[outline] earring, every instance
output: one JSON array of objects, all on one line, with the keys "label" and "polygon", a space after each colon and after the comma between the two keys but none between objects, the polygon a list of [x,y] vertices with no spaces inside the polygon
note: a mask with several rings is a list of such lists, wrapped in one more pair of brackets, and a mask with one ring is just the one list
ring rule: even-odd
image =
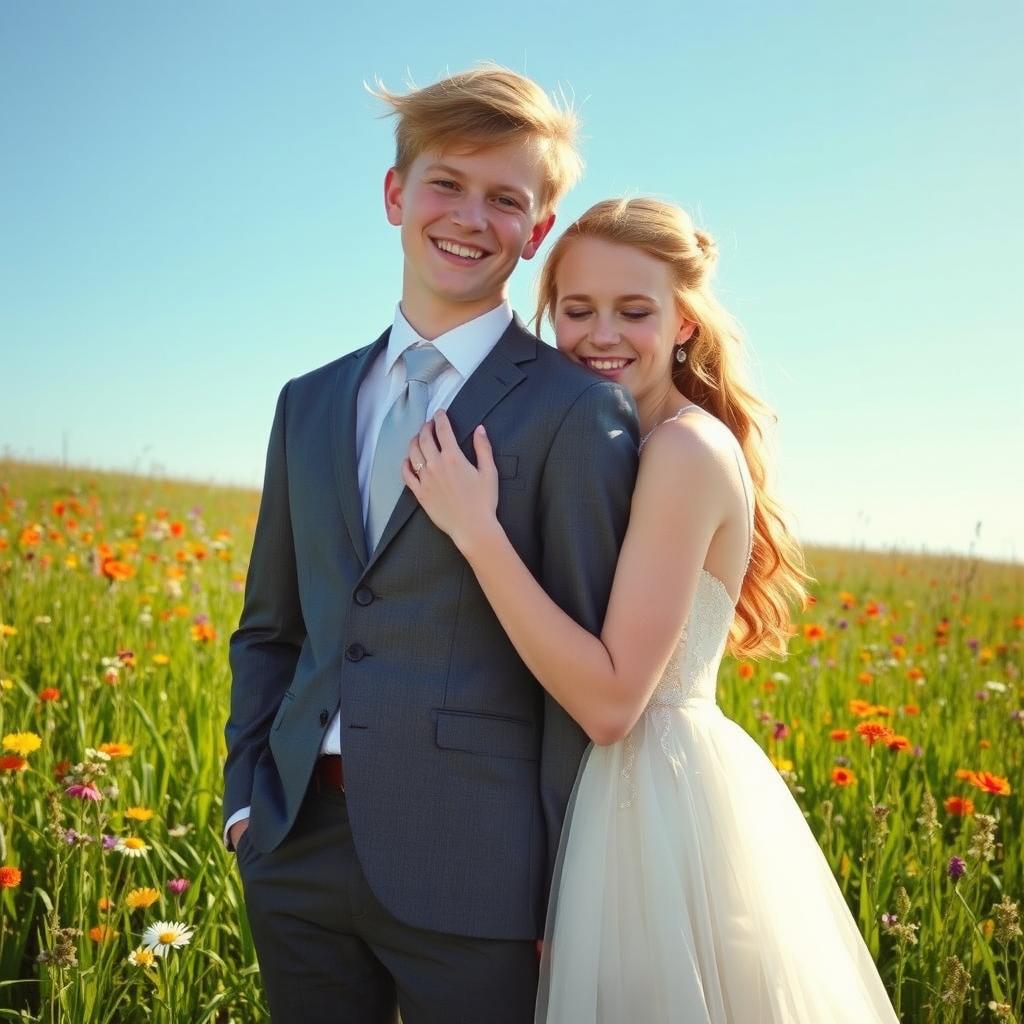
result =
[{"label": "earring", "polygon": [[681,344],[677,351],[675,358],[677,362],[681,364],[685,363],[687,356],[685,349]]}]

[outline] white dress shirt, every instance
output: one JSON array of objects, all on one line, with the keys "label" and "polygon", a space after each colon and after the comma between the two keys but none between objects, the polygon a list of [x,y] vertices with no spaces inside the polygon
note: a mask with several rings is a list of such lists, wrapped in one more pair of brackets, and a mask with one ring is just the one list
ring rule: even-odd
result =
[{"label": "white dress shirt", "polygon": [[[364,525],[366,521],[369,497],[369,482],[377,440],[386,414],[404,389],[406,382],[405,363],[399,358],[407,348],[433,344],[451,364],[431,384],[427,416],[431,417],[440,409],[447,409],[466,381],[490,352],[509,326],[513,316],[510,304],[506,301],[493,309],[452,329],[429,342],[418,335],[397,304],[387,347],[368,370],[359,388],[356,413],[356,448],[358,481]],[[320,750],[320,754],[340,754],[340,712],[336,712],[324,736]],[[248,805],[234,813],[225,826],[225,844],[228,845],[228,832],[235,822],[248,818],[250,809]]]}]

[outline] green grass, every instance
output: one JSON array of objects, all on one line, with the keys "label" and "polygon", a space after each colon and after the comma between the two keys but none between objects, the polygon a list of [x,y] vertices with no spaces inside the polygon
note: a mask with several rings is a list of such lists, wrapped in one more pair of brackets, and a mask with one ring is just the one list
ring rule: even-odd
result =
[{"label": "green grass", "polygon": [[[0,769],[0,865],[20,870],[21,881],[0,890],[0,1020],[99,1022],[246,1022],[266,1019],[238,875],[220,840],[223,733],[230,684],[226,643],[237,622],[258,495],[251,491],[0,461],[0,737],[31,732],[41,740],[24,770]],[[1024,714],[1021,710],[1021,639],[1024,632],[1024,570],[974,561],[812,549],[815,604],[797,618],[800,632],[785,663],[722,664],[719,702],[774,757],[821,844],[905,1022],[1021,1020],[1021,938],[1014,934],[1012,909],[993,911],[1005,895],[1014,904],[1024,888],[1020,847]],[[180,921],[195,931],[190,942],[145,969],[127,961],[155,920]],[[62,778],[103,743],[129,744],[132,752],[97,763],[99,802],[68,797]],[[864,722],[879,722],[907,742],[867,744],[854,730]],[[148,849],[132,858],[96,840],[101,837],[142,837]],[[988,792],[956,771],[988,772],[1007,781],[1011,793]],[[152,906],[128,909],[127,893],[140,887],[157,890]],[[973,815],[947,812],[948,797],[971,798]],[[946,873],[951,856],[964,858],[967,873],[955,884]],[[125,816],[130,806],[153,811],[145,822]],[[851,771],[857,782],[837,785],[834,769]],[[191,883],[179,896],[166,887],[176,877]],[[960,997],[954,956],[970,985]],[[924,810],[929,794],[937,803],[933,825]],[[80,929],[60,947],[58,929]],[[40,699],[47,687],[59,690],[58,700]],[[989,1002],[1008,1005],[1000,1018]]]}]

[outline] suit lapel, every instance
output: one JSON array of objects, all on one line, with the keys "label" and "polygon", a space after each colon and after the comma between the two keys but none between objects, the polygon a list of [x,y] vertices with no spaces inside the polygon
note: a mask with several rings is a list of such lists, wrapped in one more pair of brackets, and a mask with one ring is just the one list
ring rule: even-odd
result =
[{"label": "suit lapel", "polygon": [[[519,364],[536,358],[536,346],[542,343],[526,331],[519,317],[514,314],[512,322],[497,343],[461,388],[448,410],[448,415],[461,448],[468,457],[473,458],[471,439],[472,431],[496,405],[526,377]],[[416,498],[408,488],[404,488],[376,548],[370,556],[366,569],[371,568],[418,506]]]},{"label": "suit lapel", "polygon": [[376,358],[386,347],[390,331],[390,327],[370,346],[341,361],[338,366],[336,383],[332,395],[329,420],[332,460],[336,486],[343,516],[355,551],[362,564],[366,566],[367,556],[359,483],[356,446],[357,402],[359,387]]}]

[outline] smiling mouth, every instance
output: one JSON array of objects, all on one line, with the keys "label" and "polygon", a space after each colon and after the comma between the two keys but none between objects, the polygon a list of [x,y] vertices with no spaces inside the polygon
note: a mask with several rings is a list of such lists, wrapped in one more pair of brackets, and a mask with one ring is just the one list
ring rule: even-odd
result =
[{"label": "smiling mouth", "polygon": [[608,358],[580,357],[582,362],[590,369],[598,371],[611,371],[623,369],[631,364],[636,359],[628,358]]},{"label": "smiling mouth", "polygon": [[446,239],[431,239],[436,249],[440,251],[470,263],[478,261],[491,254],[487,251],[478,247],[456,242]]}]

